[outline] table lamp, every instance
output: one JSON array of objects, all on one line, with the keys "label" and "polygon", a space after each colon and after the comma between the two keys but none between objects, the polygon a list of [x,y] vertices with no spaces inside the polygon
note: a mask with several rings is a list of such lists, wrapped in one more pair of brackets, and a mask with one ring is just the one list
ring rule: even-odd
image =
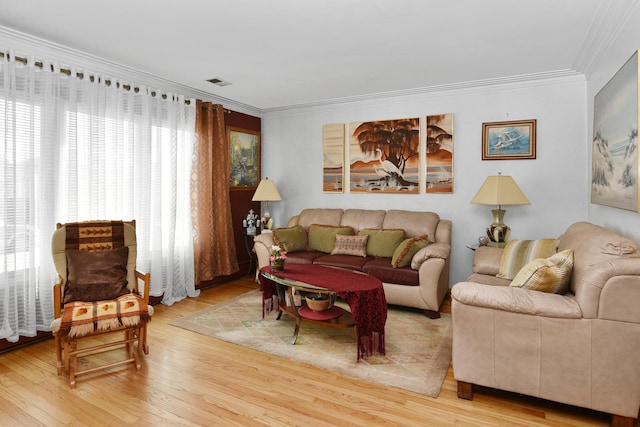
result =
[{"label": "table lamp", "polygon": [[252,201],[256,201],[265,202],[265,206],[264,213],[261,219],[263,229],[271,230],[273,226],[273,220],[270,215],[269,208],[269,201],[282,201],[281,197],[275,183],[267,178],[261,180],[253,196]]},{"label": "table lamp", "polygon": [[505,176],[500,173],[496,176],[488,176],[470,203],[488,205],[497,205],[497,209],[492,209],[493,219],[493,223],[487,229],[487,234],[491,241],[499,244],[507,241],[510,233],[510,228],[502,221],[507,210],[501,209],[501,205],[518,205],[531,204],[511,176]]}]

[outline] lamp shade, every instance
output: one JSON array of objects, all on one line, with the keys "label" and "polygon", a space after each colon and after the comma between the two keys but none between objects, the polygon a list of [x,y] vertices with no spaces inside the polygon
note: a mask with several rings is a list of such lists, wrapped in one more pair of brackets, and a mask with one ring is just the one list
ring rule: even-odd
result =
[{"label": "lamp shade", "polygon": [[485,181],[471,201],[470,203],[488,205],[521,205],[530,204],[529,200],[520,189],[511,176],[500,175],[487,177]]},{"label": "lamp shade", "polygon": [[270,180],[267,178],[261,180],[253,196],[252,201],[280,201],[282,200],[278,190],[273,180]]}]

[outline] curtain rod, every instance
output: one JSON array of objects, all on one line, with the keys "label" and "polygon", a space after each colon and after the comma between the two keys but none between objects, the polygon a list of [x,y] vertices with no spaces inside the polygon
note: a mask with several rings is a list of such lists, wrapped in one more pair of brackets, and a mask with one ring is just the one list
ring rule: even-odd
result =
[{"label": "curtain rod", "polygon": [[[133,87],[130,85],[125,84],[121,84],[122,88],[128,91],[132,90],[136,93],[139,93],[139,87]],[[23,64],[27,66],[28,60],[27,58],[19,57],[14,55],[14,60]],[[70,69],[60,68],[60,72],[68,76],[71,76],[72,72]],[[43,61],[36,61],[34,65],[39,68],[43,70],[44,66]],[[80,72],[76,72],[76,77],[82,79],[84,76],[84,74]],[[112,82],[108,79],[105,79],[105,85],[110,86]],[[231,110],[223,108],[224,113],[229,114],[231,113]],[[191,102],[189,99],[185,99],[185,104],[189,106]],[[5,53],[0,51],[0,58],[6,57]],[[161,98],[167,100],[167,95],[162,93]],[[92,74],[89,78],[92,83],[95,79]],[[151,95],[156,97],[156,92],[152,90]],[[53,72],[53,66],[51,66],[52,70]]]}]

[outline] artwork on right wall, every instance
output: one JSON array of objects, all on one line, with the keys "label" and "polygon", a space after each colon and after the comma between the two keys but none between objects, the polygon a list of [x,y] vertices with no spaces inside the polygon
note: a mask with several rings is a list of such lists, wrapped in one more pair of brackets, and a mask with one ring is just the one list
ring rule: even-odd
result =
[{"label": "artwork on right wall", "polygon": [[637,148],[638,136],[638,52],[636,51],[633,55],[600,91],[594,98],[594,121],[592,159],[591,203],[635,211],[639,211],[638,160],[639,153]]},{"label": "artwork on right wall", "polygon": [[453,151],[454,147],[453,128],[453,113],[448,114],[432,115],[426,117],[426,193],[453,193]]}]

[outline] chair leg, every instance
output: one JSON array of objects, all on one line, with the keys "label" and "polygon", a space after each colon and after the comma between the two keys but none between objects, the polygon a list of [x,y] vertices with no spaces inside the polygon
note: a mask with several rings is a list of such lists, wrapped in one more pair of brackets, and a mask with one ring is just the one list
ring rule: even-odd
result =
[{"label": "chair leg", "polygon": [[141,339],[141,343],[139,343],[139,347],[141,345],[144,352],[144,354],[148,355],[149,353],[149,347],[147,341],[147,325],[145,322],[141,329],[141,335],[142,333]]},{"label": "chair leg", "polygon": [[54,342],[56,353],[56,362],[57,374],[59,377],[62,373],[63,368],[62,355],[62,345],[60,337],[56,332],[54,335]]},{"label": "chair leg", "polygon": [[70,360],[69,363],[69,382],[71,388],[75,388],[76,382],[77,361],[78,357],[76,352],[77,350],[77,342],[74,340],[69,344],[70,350],[68,354]]}]

